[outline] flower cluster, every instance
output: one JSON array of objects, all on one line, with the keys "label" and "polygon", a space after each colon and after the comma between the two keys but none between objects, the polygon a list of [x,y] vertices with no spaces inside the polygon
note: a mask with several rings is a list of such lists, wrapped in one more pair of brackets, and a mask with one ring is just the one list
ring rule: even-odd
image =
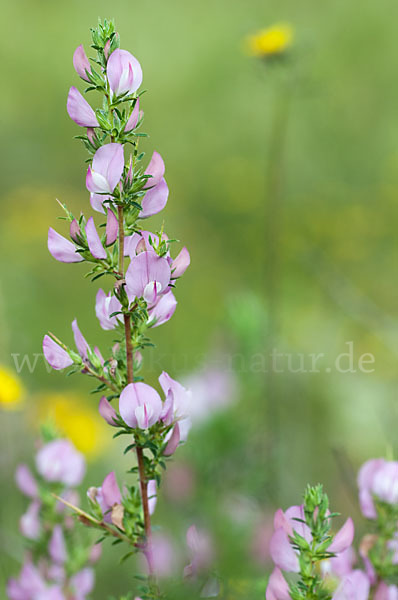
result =
[{"label": "flower cluster", "polygon": [[66,514],[64,503],[57,499],[58,497],[68,502],[78,503],[78,495],[75,488],[80,484],[85,473],[85,462],[83,457],[67,439],[52,439],[41,446],[35,457],[36,476],[34,476],[28,466],[24,464],[19,465],[16,471],[16,483],[23,494],[30,499],[29,507],[20,520],[20,530],[27,543],[27,551],[24,564],[18,578],[8,580],[7,592],[9,600],[84,600],[94,587],[94,571],[88,565],[97,561],[101,552],[101,546],[92,544],[75,525],[74,519]]},{"label": "flower cluster", "polygon": [[[350,518],[334,537],[330,532],[330,520],[336,515],[329,513],[327,497],[320,486],[307,489],[303,505],[290,507],[287,511],[277,510],[274,520],[274,531],[270,544],[270,553],[276,567],[270,577],[266,594],[267,600],[297,600],[305,598],[319,598],[323,600],[367,600],[372,597],[378,600],[393,600],[398,597],[398,462],[381,459],[371,459],[363,465],[358,474],[359,498],[362,513],[373,524],[373,532],[365,535],[360,542],[358,554],[353,548],[354,528]],[[290,582],[286,580],[282,572],[298,574]]]},{"label": "flower cluster", "polygon": [[87,131],[79,136],[91,156],[85,181],[92,209],[98,213],[99,223],[93,217],[75,216],[63,204],[64,218],[69,224],[69,240],[51,228],[48,235],[48,249],[55,259],[64,263],[87,263],[93,281],[106,275],[115,281],[109,290],[101,288],[96,292],[95,311],[102,329],[113,331],[114,345],[105,357],[97,346],[89,344],[80,330],[76,319],[71,323],[76,349],[72,349],[51,334],[44,336],[43,351],[49,364],[56,370],[70,368],[70,372],[80,372],[97,380],[96,392],[100,392],[99,413],[115,431],[115,436],[127,435],[129,439],[125,452],[135,451],[137,463],[129,472],[137,475],[137,485],[125,485],[121,493],[113,471],[106,476],[102,486],[88,490],[90,513],[76,509],[87,524],[100,528],[105,536],[112,536],[129,544],[129,553],[140,551],[146,556],[148,567],[148,586],[143,597],[159,597],[154,575],[151,536],[151,514],[154,509],[156,493],[166,461],[186,438],[190,425],[188,406],[191,393],[166,373],[160,373],[159,382],[163,395],[142,380],[143,351],[151,343],[148,337],[150,329],[165,324],[174,314],[177,303],[174,292],[177,282],[190,264],[190,254],[184,246],[176,255],[173,250],[176,240],[170,239],[162,229],[151,233],[141,222],[164,209],[170,193],[165,178],[165,165],[161,156],[156,150],[145,164],[145,154],[138,151],[139,140],[146,135],[140,131],[143,115],[139,90],[143,76],[140,64],[134,56],[119,47],[119,37],[112,22],[105,21],[92,31],[92,47],[96,52],[96,58],[89,60],[82,45],[74,53],[73,62],[76,72],[88,85],[86,92],[98,91],[102,97],[101,107],[94,110],[75,86],[71,87],[67,98],[67,111],[72,120]]},{"label": "flower cluster", "polygon": [[[354,535],[353,521],[349,518],[335,536],[331,534],[331,520],[334,515],[330,513],[328,499],[321,486],[307,488],[304,498],[304,503],[299,506],[293,506],[284,512],[280,508],[276,513],[274,519],[274,531],[270,544],[271,556],[275,564],[275,568],[270,578],[267,589],[266,600],[286,600],[290,598],[297,600],[307,598],[328,598],[328,594],[319,572],[318,564],[327,559],[337,557],[351,546]],[[298,581],[287,583],[281,571],[298,573]]]},{"label": "flower cluster", "polygon": [[360,470],[358,475],[359,497],[362,513],[370,522],[373,532],[364,536],[359,549],[370,584],[374,590],[377,600],[391,600],[398,597],[398,462],[381,459],[372,459],[365,463]]}]

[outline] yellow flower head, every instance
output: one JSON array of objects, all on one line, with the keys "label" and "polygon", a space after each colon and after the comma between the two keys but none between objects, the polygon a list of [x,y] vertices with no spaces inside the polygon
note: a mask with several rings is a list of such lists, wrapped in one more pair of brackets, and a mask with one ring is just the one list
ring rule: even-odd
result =
[{"label": "yellow flower head", "polygon": [[95,401],[91,403],[85,399],[71,394],[49,394],[40,399],[39,406],[39,417],[40,421],[51,420],[58,431],[63,435],[70,439],[77,449],[84,453],[87,458],[94,458],[103,452],[109,440],[109,429],[97,411]]},{"label": "yellow flower head", "polygon": [[280,55],[286,52],[291,45],[293,40],[293,28],[288,24],[277,24],[271,27],[261,30],[247,39],[249,52],[251,55],[261,57],[270,57]]},{"label": "yellow flower head", "polygon": [[23,402],[25,390],[21,381],[13,371],[9,368],[4,366],[0,366],[0,407],[6,410],[15,410],[20,408]]}]

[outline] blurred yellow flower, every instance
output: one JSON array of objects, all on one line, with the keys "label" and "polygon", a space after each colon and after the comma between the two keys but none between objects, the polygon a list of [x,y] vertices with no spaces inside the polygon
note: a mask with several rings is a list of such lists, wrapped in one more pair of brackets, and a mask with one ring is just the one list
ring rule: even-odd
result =
[{"label": "blurred yellow flower", "polygon": [[263,29],[247,38],[248,50],[251,55],[261,57],[269,57],[283,54],[291,46],[293,39],[293,28],[288,24],[283,24],[281,23],[265,29]]},{"label": "blurred yellow flower", "polygon": [[16,410],[21,407],[25,394],[25,390],[23,384],[16,374],[9,368],[4,366],[0,366],[0,407],[6,410]]},{"label": "blurred yellow flower", "polygon": [[110,439],[109,430],[108,428],[96,409],[97,404],[93,398],[93,404],[88,405],[88,401],[78,396],[71,394],[47,394],[39,400],[39,420],[42,422],[46,420],[51,419],[59,432],[69,438],[78,449],[85,454],[87,458],[94,458],[102,453]]}]

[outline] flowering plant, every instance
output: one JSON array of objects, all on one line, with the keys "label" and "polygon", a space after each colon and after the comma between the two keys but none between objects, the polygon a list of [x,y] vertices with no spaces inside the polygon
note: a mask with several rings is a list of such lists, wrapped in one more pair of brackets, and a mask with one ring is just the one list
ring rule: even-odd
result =
[{"label": "flowering plant", "polygon": [[30,505],[20,520],[20,530],[27,542],[27,551],[24,564],[18,579],[13,578],[9,580],[7,588],[8,597],[13,600],[84,600],[94,587],[94,571],[87,565],[95,562],[100,557],[101,546],[92,544],[87,536],[83,536],[80,528],[76,528],[74,519],[66,514],[65,505],[55,497],[60,497],[66,501],[78,503],[78,495],[75,488],[80,484],[85,473],[85,461],[83,457],[68,440],[55,438],[47,429],[45,435],[46,442],[39,448],[35,458],[36,472],[34,476],[28,466],[24,464],[19,465],[16,471],[16,482],[22,493],[30,499]]},{"label": "flowering plant", "polygon": [[[337,515],[329,512],[328,499],[321,486],[307,488],[303,505],[290,507],[287,511],[277,510],[274,519],[274,531],[270,544],[270,551],[275,567],[269,579],[266,595],[267,600],[298,600],[308,598],[343,600],[367,600],[372,597],[378,600],[392,600],[398,597],[398,462],[374,459],[365,463],[359,471],[358,480],[360,505],[364,516],[371,521],[373,532],[365,535],[359,545],[359,558],[352,546],[354,535],[353,521],[349,518],[334,537],[331,533],[331,519]],[[298,574],[287,582],[282,572]]]},{"label": "flowering plant", "polygon": [[[121,492],[114,471],[108,474],[100,487],[91,487],[88,493],[90,509],[87,513],[76,509],[85,523],[101,529],[104,537],[113,537],[128,544],[128,555],[141,551],[146,558],[149,578],[141,590],[142,598],[158,598],[160,593],[156,582],[151,539],[151,517],[156,501],[156,493],[166,461],[186,437],[189,427],[187,404],[190,396],[186,389],[165,372],[160,374],[159,382],[163,395],[142,380],[143,349],[152,344],[147,336],[150,329],[164,324],[172,317],[177,304],[173,290],[190,263],[190,255],[185,247],[172,259],[172,250],[175,240],[169,239],[162,228],[154,233],[144,229],[143,220],[161,211],[167,203],[169,192],[164,176],[165,166],[162,157],[155,151],[147,165],[143,167],[144,153],[138,150],[140,139],[146,135],[139,131],[143,121],[139,90],[143,78],[140,64],[134,56],[119,47],[119,37],[112,22],[105,21],[92,31],[92,47],[96,52],[96,58],[89,61],[82,45],[74,52],[73,62],[76,72],[88,85],[86,92],[97,91],[102,97],[102,105],[95,111],[75,87],[70,88],[67,101],[67,112],[77,125],[87,130],[79,136],[91,156],[86,176],[86,187],[90,194],[91,206],[103,221],[98,227],[93,217],[75,216],[62,204],[69,226],[70,242],[50,227],[48,238],[48,249],[56,260],[66,263],[84,262],[89,265],[89,275],[93,281],[108,275],[115,281],[109,290],[98,289],[96,296],[95,311],[102,329],[113,331],[116,342],[105,359],[98,347],[87,342],[74,319],[72,327],[77,352],[51,334],[44,336],[43,347],[44,355],[51,366],[58,370],[70,368],[72,372],[80,372],[97,380],[96,392],[100,393],[99,412],[117,436],[126,435],[129,442],[124,452],[135,451],[136,463],[129,472],[137,476],[138,484],[127,484]],[[130,150],[127,164],[125,158],[126,149]]]}]

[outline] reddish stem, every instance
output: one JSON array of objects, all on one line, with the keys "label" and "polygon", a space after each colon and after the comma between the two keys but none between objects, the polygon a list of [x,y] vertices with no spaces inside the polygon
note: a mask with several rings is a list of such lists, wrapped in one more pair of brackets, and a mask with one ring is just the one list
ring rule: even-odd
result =
[{"label": "reddish stem", "polygon": [[[148,564],[149,574],[153,578],[153,565],[151,549],[151,524],[148,500],[147,479],[146,480],[144,457],[142,447],[136,446],[136,452],[138,467],[139,479],[144,517],[144,523],[146,539],[146,545],[144,551]],[[126,346],[127,380],[128,384],[134,383],[134,362],[133,349],[131,331],[131,320],[130,315],[124,314],[124,321]],[[118,206],[119,234],[119,271],[123,278],[124,275],[124,224],[123,207]]]}]

